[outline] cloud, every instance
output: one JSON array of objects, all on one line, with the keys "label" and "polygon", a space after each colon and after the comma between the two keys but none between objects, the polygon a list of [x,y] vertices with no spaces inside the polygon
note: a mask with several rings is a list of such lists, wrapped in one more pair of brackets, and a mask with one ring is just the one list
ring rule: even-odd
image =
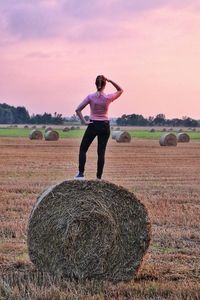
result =
[{"label": "cloud", "polygon": [[[172,7],[178,9],[184,8],[186,6],[195,8],[195,0],[170,0],[166,1],[162,0],[101,0],[85,0],[83,1],[77,0],[8,0],[0,2],[0,19],[4,20],[4,26],[1,26],[1,33],[3,29],[5,35],[16,38],[20,40],[35,39],[47,39],[55,37],[60,37],[66,40],[75,41],[81,40],[89,41],[93,41],[126,36],[126,31],[123,23],[128,21],[133,22],[133,18],[138,18],[143,14],[152,10],[159,9],[163,7]],[[4,43],[1,38],[0,44]]]}]

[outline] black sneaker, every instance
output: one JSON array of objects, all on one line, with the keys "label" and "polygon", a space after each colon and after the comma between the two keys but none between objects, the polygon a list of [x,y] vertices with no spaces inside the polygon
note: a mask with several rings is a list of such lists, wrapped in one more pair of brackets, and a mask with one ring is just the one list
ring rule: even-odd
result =
[{"label": "black sneaker", "polygon": [[76,180],[84,180],[85,179],[84,174],[79,172],[74,178]]}]

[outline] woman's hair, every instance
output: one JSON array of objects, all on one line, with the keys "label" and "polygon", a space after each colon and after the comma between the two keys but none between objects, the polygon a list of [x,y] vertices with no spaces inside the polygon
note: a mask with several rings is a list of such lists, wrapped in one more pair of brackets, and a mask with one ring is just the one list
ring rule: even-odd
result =
[{"label": "woman's hair", "polygon": [[106,80],[104,76],[102,75],[98,75],[95,82],[96,86],[98,91],[102,90],[104,88],[106,84]]}]

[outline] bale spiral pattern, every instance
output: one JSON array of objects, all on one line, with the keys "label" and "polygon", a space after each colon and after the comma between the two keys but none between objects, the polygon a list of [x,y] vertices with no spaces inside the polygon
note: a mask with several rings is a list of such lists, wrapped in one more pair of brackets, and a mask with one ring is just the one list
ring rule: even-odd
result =
[{"label": "bale spiral pattern", "polygon": [[150,243],[150,224],[147,212],[144,206],[134,195],[127,190],[123,188],[107,182],[94,180],[88,181],[69,180],[61,183],[46,190],[38,199],[33,209],[29,219],[28,232],[28,243],[29,255],[32,261],[39,269],[58,275],[73,279],[95,279],[108,280],[113,282],[126,281],[132,279],[139,267]]},{"label": "bale spiral pattern", "polygon": [[35,129],[31,131],[29,135],[29,139],[34,140],[39,140],[43,139],[43,135],[41,131],[37,130],[35,130]]},{"label": "bale spiral pattern", "polygon": [[177,138],[175,134],[171,133],[165,133],[167,134],[163,134],[160,138],[159,142],[161,146],[177,146]]},{"label": "bale spiral pattern", "polygon": [[177,138],[178,142],[183,142],[183,143],[191,141],[190,140],[190,136],[186,133],[179,133],[178,135],[177,133]]},{"label": "bale spiral pattern", "polygon": [[53,130],[50,130],[44,133],[46,134],[43,136],[45,136],[45,140],[48,141],[57,141],[59,138],[59,133],[57,131]]},{"label": "bale spiral pattern", "polygon": [[118,142],[124,143],[129,142],[131,142],[131,134],[130,136],[129,132],[125,131],[113,131],[112,134],[112,139],[114,139]]}]

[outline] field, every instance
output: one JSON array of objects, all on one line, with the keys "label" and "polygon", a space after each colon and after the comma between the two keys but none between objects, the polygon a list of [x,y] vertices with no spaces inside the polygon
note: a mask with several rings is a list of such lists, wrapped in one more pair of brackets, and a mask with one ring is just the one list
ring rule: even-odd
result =
[{"label": "field", "polygon": [[[110,138],[107,149],[104,179],[125,187],[134,193],[145,205],[148,209],[152,224],[152,238],[150,247],[140,270],[135,279],[130,282],[113,285],[108,282],[86,282],[78,283],[74,282],[60,281],[36,270],[29,260],[26,242],[26,227],[31,208],[37,197],[46,187],[66,179],[71,179],[77,171],[77,161],[80,142],[80,138],[77,133],[77,138],[63,138],[56,142],[32,141],[24,137],[19,137],[19,130],[17,137],[0,137],[0,164],[1,168],[0,179],[0,299],[39,299],[43,300],[66,299],[74,300],[85,299],[162,299],[185,300],[200,299],[200,157],[200,142],[198,138],[199,132],[190,133],[196,137],[189,143],[183,144],[179,143],[177,147],[160,147],[156,137],[148,139],[134,139],[128,144],[119,144]],[[89,148],[86,175],[88,179],[94,179],[96,170],[96,142]],[[80,129],[79,134],[83,133]]]},{"label": "field", "polygon": [[[119,129],[124,130],[129,132],[133,138],[154,139],[159,139],[159,137],[165,132],[162,132],[162,128],[157,127],[157,129],[155,126],[155,132],[150,132],[151,127],[122,127]],[[15,128],[4,127],[0,128],[0,137],[28,137],[30,133],[33,129],[29,128],[21,128],[23,127]],[[78,138],[82,137],[86,127],[82,125],[80,129],[71,130],[67,132],[63,132],[62,128],[59,126],[56,127],[58,128],[54,127],[56,131],[58,131],[60,138]],[[196,131],[189,131],[186,127],[183,132],[187,132],[191,139],[200,140],[200,130],[198,127]],[[179,128],[175,128],[170,131],[176,134]],[[41,128],[38,127],[38,131],[39,130],[44,134],[45,129]],[[117,130],[115,128],[114,126],[113,130]]]}]

